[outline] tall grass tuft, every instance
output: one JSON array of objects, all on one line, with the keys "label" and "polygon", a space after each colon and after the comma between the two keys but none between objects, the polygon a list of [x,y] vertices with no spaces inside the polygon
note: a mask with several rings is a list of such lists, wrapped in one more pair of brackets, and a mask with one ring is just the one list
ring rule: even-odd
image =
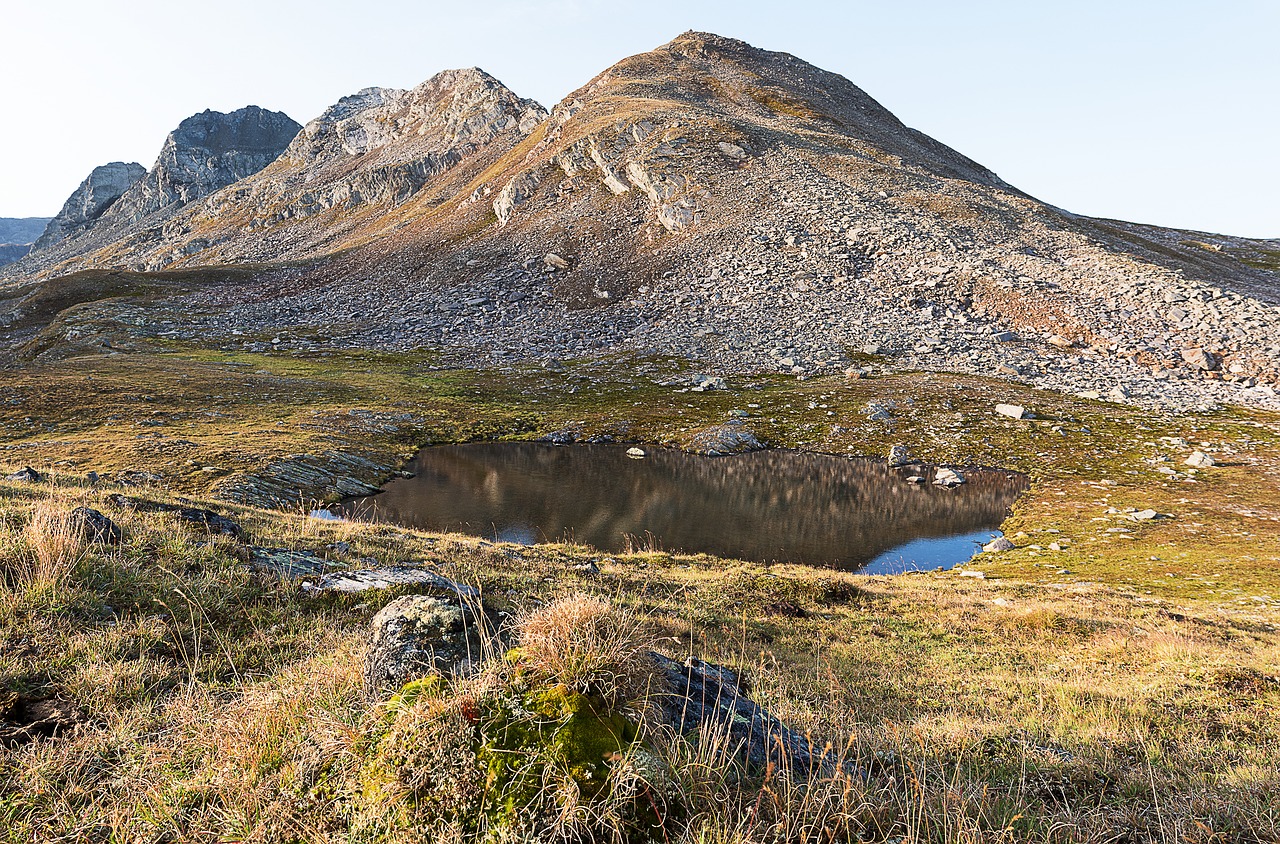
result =
[{"label": "tall grass tuft", "polygon": [[84,559],[88,547],[81,528],[70,516],[70,507],[65,503],[51,497],[35,505],[28,521],[19,529],[6,525],[0,533],[0,581],[11,594],[54,593],[64,586]]},{"label": "tall grass tuft", "polygon": [[644,634],[641,620],[631,611],[595,597],[573,596],[558,599],[524,617],[517,626],[517,638],[523,668],[547,682],[563,684],[578,693],[598,695],[612,706],[619,706],[643,699],[654,685],[655,664],[648,654],[650,639]]}]

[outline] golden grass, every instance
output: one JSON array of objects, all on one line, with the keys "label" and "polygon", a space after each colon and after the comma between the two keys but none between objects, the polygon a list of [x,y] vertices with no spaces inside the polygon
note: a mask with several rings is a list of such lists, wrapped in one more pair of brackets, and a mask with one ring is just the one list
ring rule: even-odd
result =
[{"label": "golden grass", "polygon": [[613,706],[640,700],[653,689],[655,681],[654,663],[646,656],[651,643],[645,634],[641,620],[632,611],[596,597],[584,595],[571,595],[556,600],[527,614],[517,625],[516,634],[522,667],[549,683],[562,684],[581,694],[598,695]]},{"label": "golden grass", "polygon": [[72,519],[71,512],[75,505],[65,496],[55,492],[48,497],[35,502],[21,528],[0,523],[0,592],[10,600],[26,597],[55,594],[67,584],[85,557],[87,543],[81,526]]}]

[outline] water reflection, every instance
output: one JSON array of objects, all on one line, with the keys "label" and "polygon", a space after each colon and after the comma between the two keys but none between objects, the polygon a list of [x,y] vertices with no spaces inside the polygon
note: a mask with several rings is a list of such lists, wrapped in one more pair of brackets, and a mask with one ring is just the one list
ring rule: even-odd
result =
[{"label": "water reflection", "polygon": [[569,538],[608,551],[625,551],[629,538],[665,549],[761,561],[783,561],[883,572],[954,565],[971,557],[977,542],[992,535],[1026,483],[1022,476],[996,470],[966,471],[967,484],[953,490],[905,483],[909,474],[927,474],[921,466],[892,470],[877,461],[773,450],[713,459],[677,451],[647,448],[644,460],[629,459],[625,447],[601,445],[554,446],[538,443],[475,443],[426,448],[406,467],[415,477],[393,480],[379,496],[348,500],[336,510],[433,530],[451,530],[525,544]]}]

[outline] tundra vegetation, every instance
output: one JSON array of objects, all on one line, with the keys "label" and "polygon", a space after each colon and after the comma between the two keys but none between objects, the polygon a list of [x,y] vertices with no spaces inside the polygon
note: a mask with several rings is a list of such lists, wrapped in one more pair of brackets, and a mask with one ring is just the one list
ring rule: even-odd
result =
[{"label": "tundra vegetation", "polygon": [[[1280,837],[1280,482],[1280,418],[1260,411],[1227,410],[1172,417],[971,376],[913,373],[858,379],[730,378],[725,390],[685,392],[627,375],[640,365],[677,372],[678,362],[612,360],[518,374],[436,369],[429,354],[241,355],[174,346],[162,354],[115,355],[36,363],[7,371],[0,389],[0,459],[5,476],[31,465],[42,479],[0,481],[0,829],[9,841],[259,841],[639,840],[706,842],[857,841],[1273,841]],[[609,555],[573,543],[520,547],[375,523],[310,519],[311,500],[269,507],[225,500],[238,478],[296,454],[353,453],[390,466],[424,443],[545,436],[554,432],[678,446],[734,413],[769,445],[845,454],[883,454],[899,443],[930,463],[1018,468],[1033,480],[1003,528],[1016,547],[953,570],[881,578],[792,565],[749,563],[647,548]],[[486,603],[510,618],[510,639],[492,641],[491,657],[473,676],[423,676],[381,702],[364,697],[360,672],[370,617],[410,587],[319,597],[248,564],[248,546],[309,551],[343,569],[412,561],[480,589]],[[811,773],[738,764],[721,734],[680,734],[654,717],[651,651],[725,664],[748,678],[753,698],[839,760]],[[242,539],[202,530],[168,512],[123,506],[119,493],[150,502],[208,508],[241,524]],[[115,545],[84,519],[83,506],[105,513],[121,530]],[[996,415],[995,403],[1024,405],[1034,420]],[[1183,461],[1198,448],[1217,462],[1194,472]],[[891,419],[867,419],[870,403],[892,407]]]}]

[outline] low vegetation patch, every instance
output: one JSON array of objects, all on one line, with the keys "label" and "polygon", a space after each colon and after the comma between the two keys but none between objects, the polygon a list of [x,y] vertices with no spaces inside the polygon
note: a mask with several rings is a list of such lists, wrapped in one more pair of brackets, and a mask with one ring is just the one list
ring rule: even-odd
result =
[{"label": "low vegetation patch", "polygon": [[[0,387],[0,478],[31,464],[45,480],[0,482],[0,840],[241,841],[634,840],[709,842],[844,841],[1270,841],[1280,838],[1280,630],[1280,449],[1274,417],[1234,411],[1170,419],[1113,404],[1061,397],[963,376],[905,375],[860,380],[757,378],[698,395],[586,368],[507,379],[488,373],[435,372],[424,357],[309,359],[173,351],[169,356],[97,358],[16,371]],[[668,443],[728,418],[743,410],[760,437],[778,445],[838,453],[881,454],[897,442],[934,461],[1027,470],[1034,482],[1004,527],[1016,548],[969,563],[984,579],[941,571],[889,578],[683,555],[652,544],[613,556],[575,545],[510,546],[374,523],[318,521],[297,510],[268,510],[216,499],[218,484],[298,452],[363,449],[394,457],[424,442],[573,431],[580,439],[624,431],[639,442]],[[366,699],[360,670],[370,618],[404,590],[308,598],[297,582],[252,569],[247,546],[302,551],[339,569],[418,563],[478,588],[517,632],[476,675],[417,677],[387,702]],[[820,772],[742,765],[715,732],[680,733],[651,716],[662,678],[643,657],[648,650],[724,664],[742,676],[753,698],[829,754]],[[210,532],[165,510],[125,505],[127,499],[205,509],[239,523],[243,538]],[[122,532],[114,545],[71,515],[84,506],[107,516]],[[998,400],[1026,404],[1038,419],[1004,422],[989,411]],[[1181,463],[1191,445],[1214,453],[1218,466],[1191,474]],[[868,402],[896,402],[889,422],[866,419]]]}]

